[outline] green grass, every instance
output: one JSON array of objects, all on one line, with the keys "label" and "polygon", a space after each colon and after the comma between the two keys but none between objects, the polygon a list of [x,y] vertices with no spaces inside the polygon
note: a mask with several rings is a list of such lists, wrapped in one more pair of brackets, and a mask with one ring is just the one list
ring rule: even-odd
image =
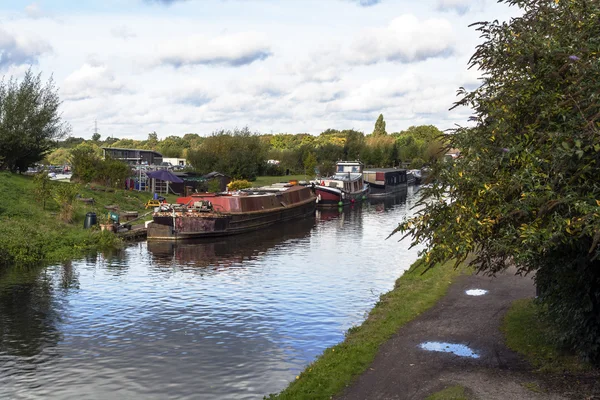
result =
[{"label": "green grass", "polygon": [[522,299],[514,302],[504,318],[502,329],[505,336],[507,347],[521,354],[540,372],[555,373],[569,372],[574,373],[585,371],[591,368],[574,355],[566,353],[557,348],[553,339],[553,332],[549,323],[545,321],[539,305],[535,303],[533,299]]},{"label": "green grass", "polygon": [[281,393],[269,397],[273,399],[328,399],[339,393],[371,364],[380,346],[390,338],[403,325],[412,320],[431,307],[444,295],[455,277],[463,273],[464,269],[455,270],[451,264],[442,265],[422,274],[421,263],[415,263],[411,269],[396,281],[395,288],[382,296],[365,321],[361,326],[351,328],[342,343],[327,349],[316,361],[311,364]]},{"label": "green grass", "polygon": [[303,175],[272,176],[258,176],[255,181],[252,182],[253,187],[257,187],[266,186],[276,183],[283,182],[287,182],[291,180],[296,180],[300,181],[303,180],[307,181],[314,178],[310,176],[301,174]]},{"label": "green grass", "polygon": [[[95,204],[90,206],[77,201],[73,221],[70,225],[62,222],[58,219],[59,206],[51,199],[47,199],[46,210],[42,209],[42,204],[35,200],[33,177],[1,172],[0,177],[0,267],[11,264],[24,265],[63,261],[97,249],[118,246],[119,242],[114,235],[93,230],[83,230],[83,223],[86,212],[95,211],[99,218],[106,213],[105,205],[119,205],[121,210],[144,212],[143,204],[150,198],[150,194],[119,190],[111,192],[97,191],[82,186],[80,193],[83,198],[94,198]],[[62,182],[54,185],[70,185]],[[176,196],[169,196],[168,200],[173,200]]]},{"label": "green grass", "polygon": [[455,385],[457,386],[452,386],[432,394],[425,399],[427,400],[468,400],[469,398],[467,395],[464,387],[459,385]]}]

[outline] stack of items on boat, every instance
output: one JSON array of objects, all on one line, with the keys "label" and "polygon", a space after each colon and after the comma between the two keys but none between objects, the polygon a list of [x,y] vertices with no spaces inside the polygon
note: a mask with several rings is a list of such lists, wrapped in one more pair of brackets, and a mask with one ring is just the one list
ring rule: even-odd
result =
[{"label": "stack of items on boat", "polygon": [[182,197],[177,200],[177,204],[167,207],[161,206],[153,215],[153,222],[148,225],[148,240],[173,240],[231,235],[243,233],[278,224],[292,219],[305,217],[313,214],[316,206],[316,196],[311,187],[286,184],[278,184],[273,186],[255,189],[249,189],[234,193],[197,193],[187,197]]},{"label": "stack of items on boat", "polygon": [[314,186],[317,199],[317,207],[336,207],[351,204],[365,199],[369,192],[369,185],[364,182],[363,177],[363,164],[358,161],[341,161],[336,164],[336,172],[332,177],[318,179],[311,182]]}]

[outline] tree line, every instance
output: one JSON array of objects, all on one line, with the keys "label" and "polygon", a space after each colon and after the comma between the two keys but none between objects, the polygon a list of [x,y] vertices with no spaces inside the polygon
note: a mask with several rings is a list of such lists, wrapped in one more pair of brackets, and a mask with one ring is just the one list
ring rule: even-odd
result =
[{"label": "tree line", "polygon": [[442,132],[433,125],[414,126],[402,131],[388,134],[385,130],[385,122],[381,114],[371,135],[355,130],[341,130],[329,129],[316,136],[304,133],[296,134],[260,134],[251,132],[249,128],[215,131],[210,136],[202,137],[196,134],[187,134],[182,137],[170,136],[160,140],[155,132],[150,133],[147,140],[119,139],[108,138],[102,142],[98,134],[90,140],[79,138],[69,138],[59,143],[60,147],[46,157],[46,162],[55,165],[70,163],[73,153],[82,146],[87,149],[94,149],[99,155],[103,146],[143,149],[158,151],[165,157],[177,157],[186,158],[191,166],[200,173],[219,171],[239,179],[253,179],[259,175],[282,175],[287,174],[328,175],[333,174],[336,160],[360,160],[366,165],[372,167],[397,167],[401,165],[419,169],[443,156],[445,147]]}]

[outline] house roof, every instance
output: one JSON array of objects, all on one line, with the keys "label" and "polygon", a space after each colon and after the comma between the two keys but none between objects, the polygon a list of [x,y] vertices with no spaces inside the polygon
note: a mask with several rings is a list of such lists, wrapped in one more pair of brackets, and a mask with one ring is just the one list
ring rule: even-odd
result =
[{"label": "house roof", "polygon": [[129,151],[144,152],[149,153],[153,153],[161,157],[162,157],[162,154],[158,152],[153,150],[141,149],[121,148],[119,147],[102,147],[103,150],[110,150],[125,151],[123,150]]},{"label": "house roof", "polygon": [[211,178],[223,176],[224,177],[230,177],[225,174],[215,171],[214,171],[204,175],[205,180],[206,179],[211,179]]}]

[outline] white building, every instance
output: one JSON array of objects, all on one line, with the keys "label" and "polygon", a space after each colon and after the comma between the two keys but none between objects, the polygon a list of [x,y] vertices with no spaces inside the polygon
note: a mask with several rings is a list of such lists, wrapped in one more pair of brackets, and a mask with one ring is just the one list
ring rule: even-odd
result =
[{"label": "white building", "polygon": [[187,162],[185,158],[175,158],[163,157],[163,162],[165,163],[169,163],[173,166],[183,166],[187,165]]}]

